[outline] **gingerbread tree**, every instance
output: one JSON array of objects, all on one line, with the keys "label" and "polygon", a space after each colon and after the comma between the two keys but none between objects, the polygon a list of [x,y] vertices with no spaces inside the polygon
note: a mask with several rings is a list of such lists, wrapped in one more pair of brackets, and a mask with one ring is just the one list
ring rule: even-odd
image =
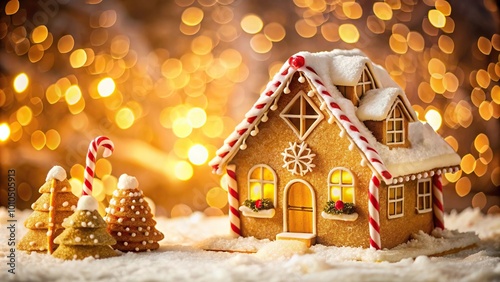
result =
[{"label": "gingerbread tree", "polygon": [[118,189],[113,192],[113,196],[110,202],[105,219],[108,224],[108,231],[118,242],[112,247],[121,251],[133,251],[137,252],[154,250],[159,248],[158,242],[164,238],[163,234],[155,228],[156,222],[153,218],[149,205],[145,200],[142,190],[138,189],[138,183],[136,178],[123,173],[119,178]]},{"label": "gingerbread tree", "polygon": [[78,202],[76,210],[63,224],[66,229],[53,241],[59,245],[57,250],[53,253],[54,257],[66,260],[83,259],[87,257],[102,258],[107,258],[119,255],[109,246],[116,244],[115,240],[106,230],[107,224],[98,212],[98,203],[96,199],[92,197],[92,188],[97,150],[102,145],[105,149],[103,155],[106,157],[111,155],[114,149],[113,143],[106,136],[100,136],[91,141],[88,151],[86,161],[86,167],[84,173],[84,183],[82,189],[82,195]]},{"label": "gingerbread tree", "polygon": [[106,230],[107,224],[97,211],[98,205],[97,201],[91,196],[85,195],[80,198],[76,211],[62,224],[66,229],[55,239],[55,243],[59,244],[57,250],[52,254],[54,257],[66,260],[71,260],[75,259],[79,260],[88,257],[101,258],[105,258],[117,256],[117,253],[109,246],[116,243],[112,236],[108,234]]},{"label": "gingerbread tree", "polygon": [[67,179],[66,171],[61,166],[55,166],[47,173],[46,182],[38,191],[42,194],[32,206],[33,212],[26,220],[24,224],[29,230],[21,240],[18,247],[20,250],[52,253],[57,246],[54,243],[54,238],[60,234],[63,230],[62,221],[72,214],[79,199],[71,193],[71,186]]}]

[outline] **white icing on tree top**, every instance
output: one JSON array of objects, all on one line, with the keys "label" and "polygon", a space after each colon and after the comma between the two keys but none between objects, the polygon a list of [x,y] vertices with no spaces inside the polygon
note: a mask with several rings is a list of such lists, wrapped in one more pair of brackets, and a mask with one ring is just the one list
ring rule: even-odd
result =
[{"label": "white icing on tree top", "polygon": [[46,178],[46,181],[48,181],[52,179],[55,179],[61,181],[65,180],[67,177],[66,171],[60,166],[53,166],[49,171]]},{"label": "white icing on tree top", "polygon": [[98,203],[96,199],[89,195],[83,195],[79,200],[78,202],[77,209],[83,211],[93,211],[98,209]]},{"label": "white icing on tree top", "polygon": [[138,182],[136,178],[132,176],[130,176],[126,174],[122,174],[119,178],[118,185],[117,185],[119,189],[133,189],[138,187]]}]

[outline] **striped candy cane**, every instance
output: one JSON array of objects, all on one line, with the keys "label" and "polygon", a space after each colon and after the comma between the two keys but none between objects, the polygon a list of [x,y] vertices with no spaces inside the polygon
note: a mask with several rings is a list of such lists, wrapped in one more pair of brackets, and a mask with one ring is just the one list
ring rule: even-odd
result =
[{"label": "striped candy cane", "polygon": [[369,222],[370,244],[370,248],[377,250],[381,249],[380,228],[380,218],[379,213],[380,209],[379,202],[379,193],[380,181],[374,173],[369,184]]},{"label": "striped candy cane", "polygon": [[236,237],[241,236],[240,223],[240,216],[238,208],[239,208],[239,197],[235,169],[235,164],[230,164],[232,165],[227,165],[226,169],[228,177],[228,194],[229,212],[230,228],[230,232],[231,236]]},{"label": "striped candy cane", "polygon": [[86,160],[86,167],[84,173],[84,182],[82,192],[82,196],[88,195],[92,195],[92,184],[94,176],[95,166],[96,161],[97,151],[100,146],[104,147],[103,157],[107,157],[111,155],[114,149],[114,145],[112,141],[107,137],[103,136],[100,136],[91,141],[89,146],[87,155]]},{"label": "striped candy cane", "polygon": [[437,174],[433,176],[433,202],[434,224],[437,229],[438,228],[444,229],[444,211],[443,198],[441,174]]}]

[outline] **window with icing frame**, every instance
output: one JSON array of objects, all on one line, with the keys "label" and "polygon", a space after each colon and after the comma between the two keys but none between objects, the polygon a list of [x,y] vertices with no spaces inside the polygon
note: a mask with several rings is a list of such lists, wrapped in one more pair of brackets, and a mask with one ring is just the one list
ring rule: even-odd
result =
[{"label": "window with icing frame", "polygon": [[249,199],[254,201],[262,199],[270,199],[273,203],[274,207],[276,207],[277,191],[276,187],[277,181],[277,176],[274,170],[270,166],[263,164],[258,164],[251,168],[248,174],[248,195]]},{"label": "window with icing frame", "polygon": [[378,88],[378,87],[366,63],[365,66],[360,76],[360,78],[356,85],[354,86],[336,85],[337,88],[341,94],[352,102],[357,107],[361,98],[367,91]]},{"label": "window with icing frame", "polygon": [[430,178],[425,178],[427,179],[422,179],[418,181],[417,186],[417,203],[416,209],[418,213],[424,213],[431,212],[432,210],[432,182]]},{"label": "window with icing frame", "polygon": [[330,171],[328,178],[328,191],[329,189],[328,198],[329,201],[336,201],[340,200],[345,203],[351,203],[355,204],[355,179],[352,172],[346,168],[335,168]]},{"label": "window with icing frame", "polygon": [[402,184],[400,185],[394,185],[388,186],[388,195],[387,204],[388,210],[387,214],[389,219],[403,217],[404,213],[404,185]]},{"label": "window with icing frame", "polygon": [[398,98],[397,101],[394,105],[390,111],[388,116],[386,120],[386,145],[404,145],[406,137],[405,122],[405,120],[402,103]]},{"label": "window with icing frame", "polygon": [[301,141],[304,141],[307,137],[319,123],[324,117],[319,108],[315,104],[312,100],[305,92],[301,90],[295,96],[286,106],[280,115],[281,118],[290,126],[293,131]]}]

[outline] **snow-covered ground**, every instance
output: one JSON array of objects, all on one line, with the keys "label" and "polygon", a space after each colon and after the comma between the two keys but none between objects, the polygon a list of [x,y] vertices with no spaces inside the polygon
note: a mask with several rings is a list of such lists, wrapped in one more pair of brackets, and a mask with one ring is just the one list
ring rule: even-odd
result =
[{"label": "snow-covered ground", "polygon": [[[500,281],[500,215],[483,215],[477,210],[467,209],[460,213],[453,213],[445,217],[447,228],[477,234],[446,231],[435,233],[436,237],[418,234],[416,240],[396,249],[376,252],[371,250],[356,248],[340,248],[315,245],[308,249],[301,242],[257,240],[252,238],[226,239],[229,227],[227,217],[206,217],[198,212],[189,217],[172,219],[158,218],[157,228],[166,235],[159,250],[147,253],[128,253],[116,258],[98,260],[90,258],[80,261],[61,261],[44,254],[28,254],[20,251],[16,253],[16,274],[7,273],[6,257],[9,253],[7,242],[9,234],[6,227],[7,213],[3,207],[0,211],[0,255],[2,259],[0,270],[0,281],[405,281]],[[16,238],[20,239],[26,231],[22,223],[31,211],[18,212],[16,213],[17,225]],[[427,256],[448,249],[451,245],[460,246],[475,243],[474,247],[443,256]],[[224,252],[206,251],[207,248],[247,252]]]}]

